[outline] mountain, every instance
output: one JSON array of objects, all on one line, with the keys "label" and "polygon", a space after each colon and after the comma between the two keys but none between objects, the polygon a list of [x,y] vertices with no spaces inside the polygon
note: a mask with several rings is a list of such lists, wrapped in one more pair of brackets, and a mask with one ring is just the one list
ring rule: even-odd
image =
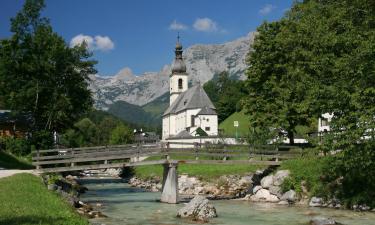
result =
[{"label": "mountain", "polygon": [[[166,65],[158,72],[150,72],[139,75],[133,74],[130,68],[125,68],[112,77],[103,77],[95,75],[90,76],[91,80],[90,85],[90,89],[92,90],[96,108],[104,110],[118,111],[118,107],[123,106],[132,107],[123,103],[115,104],[119,101],[125,102],[140,106],[146,105],[169,91],[169,76],[171,72],[171,65]],[[214,75],[227,70],[231,76],[240,79],[245,79],[244,72],[246,68],[245,59],[250,46],[253,42],[255,33],[251,32],[246,36],[233,41],[222,44],[208,45],[194,45],[185,49],[183,56],[186,64],[189,75],[190,83],[194,84],[198,82],[204,83],[212,79]]]},{"label": "mountain", "polygon": [[153,127],[161,127],[162,115],[169,105],[169,94],[165,93],[152,101],[152,102],[146,104],[142,106],[135,105],[124,101],[118,101],[113,104],[109,106],[108,111],[111,114],[129,123],[138,125],[142,126]]}]

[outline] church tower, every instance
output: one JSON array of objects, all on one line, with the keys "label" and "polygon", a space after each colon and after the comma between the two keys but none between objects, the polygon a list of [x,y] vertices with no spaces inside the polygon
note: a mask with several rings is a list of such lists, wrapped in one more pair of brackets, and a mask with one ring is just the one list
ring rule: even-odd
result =
[{"label": "church tower", "polygon": [[178,34],[175,50],[175,59],[172,68],[172,73],[170,76],[170,105],[174,104],[173,103],[181,93],[185,92],[188,88],[188,75],[186,72],[186,66],[183,60],[182,55],[183,50],[179,40],[180,38]]}]

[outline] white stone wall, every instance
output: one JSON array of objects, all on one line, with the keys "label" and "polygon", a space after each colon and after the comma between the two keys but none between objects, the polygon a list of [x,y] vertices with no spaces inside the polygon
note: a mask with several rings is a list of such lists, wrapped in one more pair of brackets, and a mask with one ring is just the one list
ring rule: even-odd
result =
[{"label": "white stone wall", "polygon": [[[181,93],[187,90],[188,88],[188,76],[186,75],[180,74],[182,75],[177,74],[173,74],[170,78],[170,105],[176,100],[179,95],[179,93]],[[182,89],[179,89],[178,84],[178,80],[181,79],[182,79]]]}]

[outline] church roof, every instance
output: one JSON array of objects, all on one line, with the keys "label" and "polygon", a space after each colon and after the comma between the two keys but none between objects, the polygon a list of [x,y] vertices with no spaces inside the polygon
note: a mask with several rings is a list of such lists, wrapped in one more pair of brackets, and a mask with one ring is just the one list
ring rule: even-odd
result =
[{"label": "church roof", "polygon": [[182,131],[178,133],[178,134],[173,137],[175,138],[184,138],[193,137],[188,131],[184,130],[182,130]]},{"label": "church roof", "polygon": [[163,116],[170,114],[175,114],[179,112],[187,109],[208,108],[207,111],[210,110],[212,111],[216,109],[204,90],[200,84],[197,84],[186,91],[180,94],[174,102],[168,108],[164,113]]},{"label": "church roof", "polygon": [[197,115],[217,115],[216,111],[206,106],[200,110]]}]

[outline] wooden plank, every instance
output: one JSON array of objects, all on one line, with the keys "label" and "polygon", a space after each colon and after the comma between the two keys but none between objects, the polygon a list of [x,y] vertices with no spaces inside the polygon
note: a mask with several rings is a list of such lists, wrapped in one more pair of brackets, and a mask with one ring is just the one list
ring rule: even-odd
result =
[{"label": "wooden plank", "polygon": [[103,164],[89,165],[85,165],[70,167],[65,167],[45,168],[36,170],[40,173],[59,172],[77,171],[84,170],[86,170],[105,169],[112,168],[133,167],[131,166],[153,165],[160,165],[169,163],[172,161],[162,160],[156,160],[154,161],[147,161],[133,162],[123,163]]},{"label": "wooden plank", "polygon": [[34,162],[31,164],[36,165],[53,165],[58,164],[73,163],[88,162],[92,162],[108,160],[125,159],[129,159],[134,157],[143,156],[148,156],[161,154],[158,152],[154,153],[147,153],[141,154],[143,153],[137,154],[127,154],[111,156],[95,157],[75,158],[58,160],[44,161]]},{"label": "wooden plank", "polygon": [[[133,150],[127,150],[107,151],[96,152],[84,153],[75,153],[74,155],[70,154],[58,155],[48,156],[32,157],[32,160],[35,161],[39,160],[58,159],[67,159],[75,157],[81,158],[84,157],[92,157],[107,156],[111,155],[128,154],[137,154],[138,152],[139,151],[135,149]],[[144,153],[148,153],[148,152],[152,153],[156,151],[160,152],[160,150],[156,149],[148,149],[146,150],[142,150],[139,152]]]}]

